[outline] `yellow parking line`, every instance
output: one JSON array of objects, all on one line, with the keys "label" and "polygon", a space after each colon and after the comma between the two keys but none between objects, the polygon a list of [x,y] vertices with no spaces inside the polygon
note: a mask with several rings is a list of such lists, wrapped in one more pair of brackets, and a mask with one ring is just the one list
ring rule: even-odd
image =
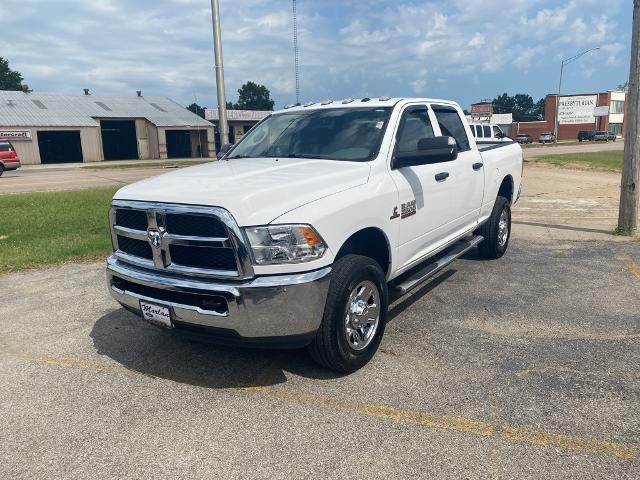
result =
[{"label": "yellow parking line", "polygon": [[[509,441],[522,442],[534,445],[555,447],[587,454],[599,454],[626,460],[633,460],[640,457],[640,445],[612,442],[590,438],[553,433],[506,425],[496,424],[470,419],[417,410],[403,409],[381,404],[352,401],[321,395],[301,392],[279,387],[250,386],[224,388],[220,390],[229,392],[258,395],[265,398],[306,405],[392,421],[415,424],[431,428],[455,431],[486,437],[494,437]],[[119,365],[107,362],[88,360],[72,357],[40,357],[26,359],[38,364],[85,369],[104,372],[116,372],[134,376],[144,376],[154,378],[155,376],[127,369]],[[178,381],[189,381],[189,379],[179,379],[163,376],[161,378]],[[271,368],[267,368],[262,376],[270,375]]]},{"label": "yellow parking line", "polygon": [[622,255],[621,258],[627,267],[631,272],[631,273],[640,278],[640,265],[639,265],[632,259],[627,255]]}]

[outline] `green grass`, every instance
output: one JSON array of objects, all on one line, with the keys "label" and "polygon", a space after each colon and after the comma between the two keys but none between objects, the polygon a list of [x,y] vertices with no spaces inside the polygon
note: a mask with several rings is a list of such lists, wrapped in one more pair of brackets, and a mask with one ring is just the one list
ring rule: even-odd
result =
[{"label": "green grass", "polygon": [[106,256],[110,248],[110,239],[108,229],[108,206],[113,195],[119,187],[109,187],[83,190],[13,194],[0,195],[0,274],[42,265],[60,263],[71,260],[96,259]]},{"label": "green grass", "polygon": [[622,166],[623,151],[618,150],[614,151],[590,152],[568,154],[546,155],[527,159],[528,162],[540,162],[566,166],[573,166],[585,168],[614,171],[620,171]]}]

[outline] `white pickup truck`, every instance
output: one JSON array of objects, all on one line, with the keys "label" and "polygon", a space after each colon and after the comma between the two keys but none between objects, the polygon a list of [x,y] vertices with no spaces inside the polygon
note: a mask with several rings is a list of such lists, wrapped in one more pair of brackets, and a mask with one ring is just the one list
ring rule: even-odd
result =
[{"label": "white pickup truck", "polygon": [[509,245],[512,205],[520,194],[523,155],[519,145],[507,140],[479,149],[458,104],[444,100],[383,97],[306,104],[275,112],[259,123],[217,161],[180,170],[127,186],[116,192],[109,214],[113,251],[107,261],[108,288],[116,300],[126,308],[152,322],[190,335],[203,336],[228,343],[280,347],[308,347],[313,358],[323,366],[343,372],[355,371],[370,360],[382,340],[388,303],[425,281],[476,245],[484,258],[501,258]]}]

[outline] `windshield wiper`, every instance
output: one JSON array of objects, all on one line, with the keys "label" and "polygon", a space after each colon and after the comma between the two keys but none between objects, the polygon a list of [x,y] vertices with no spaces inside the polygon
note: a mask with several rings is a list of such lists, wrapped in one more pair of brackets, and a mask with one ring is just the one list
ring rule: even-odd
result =
[{"label": "windshield wiper", "polygon": [[289,158],[293,158],[314,159],[324,159],[325,157],[320,156],[316,155],[306,154],[292,153],[290,153],[286,156]]},{"label": "windshield wiper", "polygon": [[253,156],[249,155],[248,155],[241,154],[237,155],[226,157],[227,159],[244,158],[253,158]]}]

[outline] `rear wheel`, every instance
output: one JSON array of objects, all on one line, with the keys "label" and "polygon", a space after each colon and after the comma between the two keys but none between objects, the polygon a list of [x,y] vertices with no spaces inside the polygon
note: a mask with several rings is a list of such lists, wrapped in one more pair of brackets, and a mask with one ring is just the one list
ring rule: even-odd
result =
[{"label": "rear wheel", "polygon": [[510,237],[511,225],[511,213],[509,201],[503,197],[498,197],[495,203],[489,220],[478,229],[477,233],[483,236],[484,240],[478,246],[480,254],[484,257],[490,259],[497,259],[504,255],[508,247]]},{"label": "rear wheel", "polygon": [[356,255],[346,255],[334,264],[322,323],[309,349],[311,355],[316,362],[328,368],[345,373],[350,373],[364,366],[373,356],[379,347],[384,331],[385,326],[388,297],[385,276],[377,262],[367,257]]},{"label": "rear wheel", "polygon": [[4,171],[4,167],[1,163],[0,166],[0,175],[1,177]]}]

